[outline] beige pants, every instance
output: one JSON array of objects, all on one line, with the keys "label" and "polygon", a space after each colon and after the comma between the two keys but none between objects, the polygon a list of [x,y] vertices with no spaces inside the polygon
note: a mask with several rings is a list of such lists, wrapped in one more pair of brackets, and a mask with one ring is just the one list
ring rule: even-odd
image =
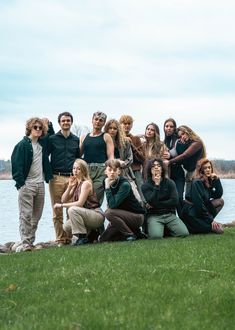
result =
[{"label": "beige pants", "polygon": [[38,223],[41,217],[44,205],[44,199],[45,193],[44,182],[40,183],[28,183],[19,189],[18,201],[19,211],[19,215],[20,227],[19,225],[21,241],[22,243],[31,244],[35,241],[35,234],[37,229]]},{"label": "beige pants", "polygon": [[56,237],[56,241],[66,243],[67,239],[66,234],[63,229],[63,208],[58,208],[54,209],[54,204],[57,203],[61,203],[61,198],[65,190],[67,189],[69,177],[64,176],[54,175],[52,180],[50,181],[49,186],[51,201],[53,212],[53,220]]},{"label": "beige pants", "polygon": [[104,221],[104,215],[97,211],[92,209],[88,209],[81,207],[73,206],[68,209],[68,212],[69,218],[66,222],[63,227],[68,237],[71,237],[72,235],[83,234],[88,234],[91,229],[96,229],[100,227],[103,223]]}]

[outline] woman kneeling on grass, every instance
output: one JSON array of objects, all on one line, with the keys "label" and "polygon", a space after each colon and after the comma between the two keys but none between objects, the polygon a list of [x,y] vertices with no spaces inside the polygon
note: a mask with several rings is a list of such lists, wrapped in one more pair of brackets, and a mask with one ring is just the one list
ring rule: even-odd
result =
[{"label": "woman kneeling on grass", "polygon": [[212,162],[205,158],[198,162],[196,172],[196,179],[192,182],[191,193],[189,199],[185,201],[182,212],[182,218],[188,229],[190,233],[194,234],[201,233],[205,233],[214,232],[219,234],[223,234],[223,229],[221,224],[217,223],[214,219],[223,207],[224,203],[222,198],[223,190],[220,180],[214,172]]},{"label": "woman kneeling on grass", "polygon": [[105,163],[106,165],[105,173],[107,177],[104,182],[108,208],[105,212],[105,216],[109,222],[109,223],[106,229],[99,238],[99,242],[127,240],[128,241],[133,241],[137,238],[141,238],[140,226],[143,224],[145,211],[134,195],[130,184],[127,179],[121,176],[121,165],[120,160],[109,160]]},{"label": "woman kneeling on grass", "polygon": [[151,239],[159,238],[163,238],[165,226],[169,230],[171,236],[188,236],[189,234],[187,228],[183,222],[176,216],[176,207],[178,203],[178,195],[175,184],[172,180],[166,177],[165,170],[163,162],[160,158],[156,158],[149,161],[147,169],[147,181],[142,186],[142,191],[144,196],[147,203],[147,214],[148,232]]},{"label": "woman kneeling on grass", "polygon": [[77,246],[89,243],[88,237],[87,236],[91,230],[97,229],[103,224],[104,220],[104,216],[92,185],[92,181],[89,175],[87,163],[84,160],[76,159],[73,165],[73,176],[70,177],[68,186],[61,199],[62,203],[56,203],[53,208],[62,208],[64,207],[68,209],[69,218],[64,225],[64,229],[69,238],[73,235],[78,238],[73,245]]}]

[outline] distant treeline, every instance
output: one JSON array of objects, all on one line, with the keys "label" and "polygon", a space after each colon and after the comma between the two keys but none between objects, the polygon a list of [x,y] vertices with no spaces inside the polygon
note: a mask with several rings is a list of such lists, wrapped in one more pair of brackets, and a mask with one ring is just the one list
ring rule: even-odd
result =
[{"label": "distant treeline", "polygon": [[223,178],[235,178],[235,160],[225,160],[215,159],[217,160],[213,160],[213,162],[215,169],[216,173],[217,173]]},{"label": "distant treeline", "polygon": [[[235,160],[231,160],[215,159],[213,162],[215,169],[216,173],[222,178],[235,178]],[[4,161],[5,160],[0,160],[0,178],[7,178],[11,177],[11,164],[10,160]]]}]

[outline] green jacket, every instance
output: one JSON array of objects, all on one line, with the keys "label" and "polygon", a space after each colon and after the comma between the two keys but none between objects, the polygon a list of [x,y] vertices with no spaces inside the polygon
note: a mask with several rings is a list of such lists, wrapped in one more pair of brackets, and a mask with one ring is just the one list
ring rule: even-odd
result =
[{"label": "green jacket", "polygon": [[[23,186],[28,175],[32,164],[33,158],[33,150],[32,143],[30,137],[24,136],[22,140],[15,146],[11,156],[12,174],[13,178],[16,182],[15,186],[18,189]],[[44,176],[47,183],[53,178],[51,167],[49,161],[44,139],[37,140],[42,147],[42,163]]]}]

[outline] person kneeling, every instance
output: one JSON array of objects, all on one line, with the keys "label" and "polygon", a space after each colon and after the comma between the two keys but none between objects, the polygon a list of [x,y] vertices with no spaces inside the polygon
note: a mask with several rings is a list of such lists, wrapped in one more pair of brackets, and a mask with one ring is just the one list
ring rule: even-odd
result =
[{"label": "person kneeling", "polygon": [[163,238],[164,232],[164,227],[168,228],[171,236],[180,236],[184,237],[189,235],[187,228],[183,222],[176,216],[176,207],[178,203],[178,195],[175,184],[172,180],[166,177],[164,165],[162,159],[156,158],[149,161],[147,169],[147,181],[142,186],[142,191],[144,196],[147,203],[147,216],[148,230],[149,238],[153,239],[158,238]]},{"label": "person kneeling", "polygon": [[106,165],[105,173],[107,177],[104,181],[106,197],[107,199],[108,208],[105,212],[105,216],[109,222],[109,223],[106,229],[99,238],[99,242],[114,241],[133,241],[141,235],[140,227],[143,223],[145,210],[140,204],[134,195],[130,184],[127,179],[121,176],[121,163],[116,159],[106,161],[105,165]]},{"label": "person kneeling", "polygon": [[[76,159],[73,165],[73,175],[69,179],[68,187],[62,196],[62,203],[56,203],[53,208],[64,207],[68,209],[68,214],[69,218],[64,225],[63,229],[66,233],[68,237],[76,236],[78,238],[73,245],[77,246],[89,243],[88,235],[91,231],[99,228],[104,222],[104,215],[100,207],[97,197],[93,188],[92,181],[89,176],[88,167],[87,163],[84,160]],[[71,200],[72,198],[72,202],[68,202]]]},{"label": "person kneeling", "polygon": [[224,230],[221,224],[215,221],[216,216],[224,206],[224,200],[222,199],[223,191],[222,185],[220,180],[218,176],[214,173],[213,165],[211,161],[205,158],[198,162],[196,170],[196,177],[193,181],[189,198],[191,200],[185,200],[185,202],[182,211],[182,219],[186,225],[190,233],[194,234],[203,233],[208,233],[213,232],[219,234],[223,234]]}]

